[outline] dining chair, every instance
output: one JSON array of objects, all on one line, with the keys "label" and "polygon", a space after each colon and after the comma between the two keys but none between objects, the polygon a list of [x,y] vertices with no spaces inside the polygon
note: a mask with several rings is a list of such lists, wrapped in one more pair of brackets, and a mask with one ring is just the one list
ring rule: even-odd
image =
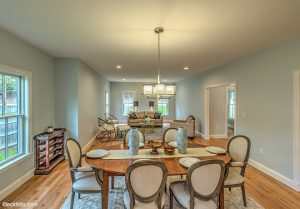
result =
[{"label": "dining chair", "polygon": [[[130,129],[126,131],[124,136],[123,141],[124,144],[128,144],[129,142]],[[139,130],[138,130],[140,142],[145,143],[145,135]]]},{"label": "dining chair", "polygon": [[227,147],[227,151],[231,156],[232,160],[231,163],[226,166],[226,170],[224,186],[225,188],[229,188],[230,191],[232,187],[241,187],[243,199],[244,206],[247,207],[247,203],[244,184],[244,178],[246,167],[247,166],[250,152],[251,142],[249,138],[245,136],[241,135],[237,135],[237,136],[232,137],[229,142]]},{"label": "dining chair", "polygon": [[124,204],[127,209],[162,209],[164,205],[164,188],[166,183],[167,177],[167,169],[164,163],[158,161],[148,160],[138,160],[131,164],[128,168],[125,175],[126,185],[127,188],[124,193]]},{"label": "dining chair", "polygon": [[104,113],[104,116],[105,120],[114,124],[118,124],[119,122],[118,118],[115,116],[109,113]]},{"label": "dining chair", "polygon": [[176,128],[170,128],[166,129],[166,130],[163,136],[164,142],[167,142],[165,143],[176,141],[176,135],[178,131],[178,129]]},{"label": "dining chair", "polygon": [[98,118],[99,133],[98,134],[96,137],[97,138],[103,139],[105,137],[111,137],[113,133],[114,134],[114,138],[116,138],[116,129],[114,124],[107,121],[101,118]]},{"label": "dining chair", "polygon": [[171,182],[169,189],[170,191],[170,209],[173,209],[173,198],[178,203],[181,208],[190,209],[214,209],[219,208],[219,198],[222,185],[224,181],[225,167],[224,162],[220,160],[208,160],[204,161],[201,161],[194,164],[188,169],[187,176],[186,180],[182,181]]},{"label": "dining chair", "polygon": [[81,148],[79,143],[74,139],[69,137],[66,141],[66,149],[69,162],[69,165],[72,183],[72,187],[71,191],[72,191],[70,208],[72,209],[74,204],[75,193],[78,193],[78,197],[80,198],[80,194],[84,194],[101,193],[101,191],[103,176],[102,172],[89,166],[85,167],[81,166],[81,158],[86,156],[84,155],[86,154],[82,154]]}]

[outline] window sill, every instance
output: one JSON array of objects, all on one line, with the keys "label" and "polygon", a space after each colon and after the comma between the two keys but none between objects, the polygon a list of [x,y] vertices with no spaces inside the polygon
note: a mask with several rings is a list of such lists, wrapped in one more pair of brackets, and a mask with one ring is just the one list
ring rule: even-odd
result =
[{"label": "window sill", "polygon": [[4,165],[0,166],[0,174],[11,168],[27,159],[31,157],[33,153],[29,153],[25,154],[9,162]]}]

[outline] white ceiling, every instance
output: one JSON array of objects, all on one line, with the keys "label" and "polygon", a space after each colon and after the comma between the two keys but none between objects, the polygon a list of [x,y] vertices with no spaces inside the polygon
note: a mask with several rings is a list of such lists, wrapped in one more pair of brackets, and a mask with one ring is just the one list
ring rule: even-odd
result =
[{"label": "white ceiling", "polygon": [[[161,38],[162,56],[162,78],[171,81],[176,81],[199,72],[233,61],[262,50],[271,46],[300,36],[300,1],[296,0],[182,0],[108,0],[104,1],[52,0],[8,0],[0,0],[0,27],[18,36],[55,57],[68,57],[79,58],[110,80],[115,81],[120,81],[124,78],[128,81],[154,81],[156,76],[157,62],[157,37],[153,31],[156,26],[162,26],[166,29]],[[116,70],[115,66],[119,64],[123,66],[122,70]],[[184,71],[183,66],[190,66],[190,71]]]}]

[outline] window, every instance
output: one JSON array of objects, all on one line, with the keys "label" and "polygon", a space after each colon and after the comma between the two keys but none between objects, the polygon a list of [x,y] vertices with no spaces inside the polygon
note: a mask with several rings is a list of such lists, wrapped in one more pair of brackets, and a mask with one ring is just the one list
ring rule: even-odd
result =
[{"label": "window", "polygon": [[167,99],[158,99],[157,102],[158,112],[159,112],[163,115],[168,115],[169,113],[169,105],[168,101],[170,100]]},{"label": "window", "polygon": [[124,91],[122,92],[123,100],[123,115],[126,115],[132,111],[133,111],[134,105],[135,92],[133,91]]},{"label": "window", "polygon": [[235,117],[235,91],[229,90],[228,93],[228,118],[230,119],[234,119]]},{"label": "window", "polygon": [[108,91],[105,91],[105,113],[109,113],[109,95]]},{"label": "window", "polygon": [[23,90],[24,83],[21,76],[8,74],[0,72],[0,166],[11,160],[16,158],[23,154],[25,150],[24,146],[23,125],[24,107],[22,99],[24,95]]}]

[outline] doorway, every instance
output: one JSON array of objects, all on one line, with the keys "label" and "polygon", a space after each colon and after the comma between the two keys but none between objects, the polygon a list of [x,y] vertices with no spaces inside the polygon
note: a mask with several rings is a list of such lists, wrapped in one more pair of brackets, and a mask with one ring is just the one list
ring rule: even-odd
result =
[{"label": "doorway", "polygon": [[226,99],[227,109],[226,118],[227,116],[226,123],[227,123],[226,128],[226,132],[227,138],[231,138],[234,136],[235,130],[235,111],[236,107],[235,103],[236,93],[235,84],[232,84],[226,87]]},{"label": "doorway", "polygon": [[207,86],[205,88],[205,139],[216,138],[230,138],[236,134],[236,108],[237,104],[236,99],[237,101],[236,90],[236,82],[232,82],[228,83],[218,84]]}]

